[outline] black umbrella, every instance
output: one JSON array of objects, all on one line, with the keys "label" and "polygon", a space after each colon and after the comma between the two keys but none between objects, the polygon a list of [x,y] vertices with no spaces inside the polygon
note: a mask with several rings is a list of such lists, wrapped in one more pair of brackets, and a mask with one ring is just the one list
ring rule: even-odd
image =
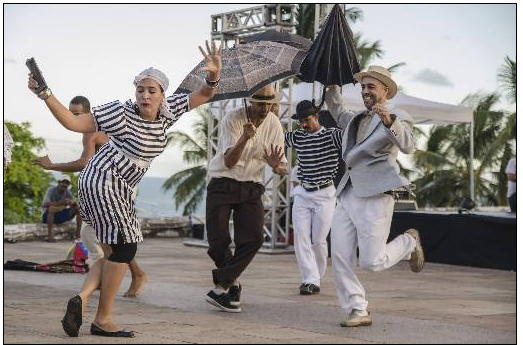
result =
[{"label": "black umbrella", "polygon": [[245,43],[257,41],[269,41],[283,43],[294,47],[303,50],[308,51],[313,43],[310,40],[299,35],[293,34],[286,31],[279,31],[272,29],[247,37],[243,42]]},{"label": "black umbrella", "polygon": [[[298,74],[307,52],[282,43],[266,41],[256,41],[239,45],[222,51],[222,67],[219,86],[215,95],[209,102],[213,102],[221,100],[247,97],[253,94],[264,86],[283,78]],[[203,60],[194,68],[181,84],[176,92],[189,93],[199,89],[204,84],[205,72],[199,72],[198,69],[206,65]]]},{"label": "black umbrella", "polygon": [[[353,36],[340,6],[336,4],[329,15],[320,32],[314,41],[300,70],[301,74],[299,77],[302,81],[309,82],[317,81],[325,85],[342,85],[350,83],[355,83],[354,74],[360,72],[360,67],[357,59],[355,43]],[[323,93],[322,100],[318,108],[322,107],[325,96],[325,87]]]}]

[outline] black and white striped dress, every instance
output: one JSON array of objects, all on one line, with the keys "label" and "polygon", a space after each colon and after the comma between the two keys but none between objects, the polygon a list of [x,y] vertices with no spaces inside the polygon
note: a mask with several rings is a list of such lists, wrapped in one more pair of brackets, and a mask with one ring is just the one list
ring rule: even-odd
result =
[{"label": "black and white striped dress", "polygon": [[298,179],[303,183],[314,186],[323,185],[333,180],[337,173],[342,143],[342,130],[335,128],[323,128],[315,133],[309,133],[301,129],[291,132],[285,133],[285,145],[296,150],[298,158]]},{"label": "black and white striped dress", "polygon": [[166,148],[166,131],[178,120],[181,115],[189,110],[188,95],[184,94],[175,94],[166,98],[169,114],[161,114],[156,121],[148,121],[141,118],[136,105],[130,99],[124,104],[117,101],[93,108],[93,115],[97,129],[109,135],[109,142],[101,147],[91,159],[79,176],[79,199],[82,219],[96,230],[97,238],[101,243],[114,244],[122,241],[126,243],[134,243],[144,241],[136,214],[132,189],[138,184],[148,169],[150,162]]}]

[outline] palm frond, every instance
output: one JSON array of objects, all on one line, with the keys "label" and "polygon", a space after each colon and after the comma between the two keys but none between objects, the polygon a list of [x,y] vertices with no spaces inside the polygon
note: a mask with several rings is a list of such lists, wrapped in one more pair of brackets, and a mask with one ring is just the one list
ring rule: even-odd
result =
[{"label": "palm frond", "polygon": [[507,98],[514,103],[516,103],[517,95],[517,76],[516,78],[517,70],[516,61],[511,60],[509,56],[506,56],[504,65],[500,69],[498,75],[498,80],[503,88],[507,93]]},{"label": "palm frond", "polygon": [[404,62],[399,62],[387,68],[390,73],[394,73],[395,72],[400,68],[406,66],[406,63]]},{"label": "palm frond", "polygon": [[183,154],[183,158],[184,162],[191,164],[201,164],[206,162],[207,158],[207,154],[206,150],[199,150],[195,151],[191,150],[185,150]]},{"label": "palm frond", "polygon": [[348,21],[352,23],[355,23],[359,20],[363,20],[363,16],[364,18],[363,12],[360,8],[356,7],[351,7],[345,10],[345,16]]}]

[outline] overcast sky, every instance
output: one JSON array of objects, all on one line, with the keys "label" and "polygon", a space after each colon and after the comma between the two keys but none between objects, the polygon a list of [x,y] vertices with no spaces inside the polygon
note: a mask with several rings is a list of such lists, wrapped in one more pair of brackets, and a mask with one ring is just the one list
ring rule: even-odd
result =
[{"label": "overcast sky", "polygon": [[[73,96],[80,94],[87,96],[94,106],[118,99],[124,101],[134,97],[133,77],[142,70],[151,66],[163,70],[170,79],[169,93],[173,92],[186,75],[202,58],[197,46],[209,38],[211,27],[211,15],[252,6],[239,4],[215,5],[4,5],[4,120],[19,122],[30,120],[34,134],[47,139],[48,153],[53,161],[60,162],[77,159],[81,151],[81,134],[69,132],[61,127],[42,102],[27,90],[27,70],[24,64],[26,57],[35,56],[54,94],[66,105]],[[445,103],[457,104],[470,93],[478,91],[493,92],[499,88],[496,76],[505,56],[516,57],[516,5],[364,5],[354,4],[364,11],[364,20],[351,26],[354,32],[364,32],[364,38],[370,41],[381,40],[385,54],[381,60],[372,62],[386,67],[399,62],[408,63],[393,76],[408,95]],[[172,147],[155,160],[146,176],[168,176],[183,167],[180,151]],[[188,130],[192,119],[191,113],[185,115],[171,130]],[[499,107],[507,109],[514,109],[504,101]]]}]

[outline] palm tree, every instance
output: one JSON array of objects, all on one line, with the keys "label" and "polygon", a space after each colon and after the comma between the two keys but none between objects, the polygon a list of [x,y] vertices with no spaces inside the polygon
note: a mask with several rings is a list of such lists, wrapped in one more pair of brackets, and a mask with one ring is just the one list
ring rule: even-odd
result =
[{"label": "palm tree", "polygon": [[505,63],[500,69],[498,76],[498,80],[503,88],[508,92],[507,98],[514,103],[516,103],[516,95],[517,97],[516,88],[516,71],[517,73],[516,61],[511,60],[507,55],[505,58]]},{"label": "palm tree", "polygon": [[207,119],[210,114],[209,108],[201,107],[196,109],[197,119],[192,126],[195,134],[194,138],[184,132],[178,131],[173,131],[168,134],[167,145],[178,145],[183,151],[183,161],[194,166],[175,173],[166,180],[163,185],[164,193],[172,189],[176,208],[184,204],[183,216],[194,213],[196,209],[203,199],[205,193],[207,169],[207,136],[208,130],[207,123]]},{"label": "palm tree", "polygon": [[314,30],[315,8],[314,4],[299,4],[298,7],[296,33],[301,36],[309,39],[314,40],[315,34]]},{"label": "palm tree", "polygon": [[[425,150],[416,150],[413,156],[415,164],[422,176],[415,181],[417,189],[417,201],[422,206],[457,206],[463,198],[469,196],[469,182],[470,160],[469,156],[470,144],[469,140],[470,136],[468,124],[458,125],[434,126],[429,132]],[[496,179],[496,170],[506,155],[511,153],[510,149],[506,151],[506,145],[510,141],[505,141],[503,145],[494,145],[503,133],[506,114],[492,109],[501,96],[494,94],[475,94],[467,96],[462,104],[474,108],[474,156],[479,165],[474,172],[476,203],[483,205],[499,205],[506,197],[500,198],[499,181],[499,175]]]},{"label": "palm tree", "polygon": [[[494,151],[501,149],[504,151],[500,162],[500,171],[495,173],[495,177],[498,182],[498,193],[501,204],[506,205],[506,199],[507,185],[508,181],[504,169],[507,165],[509,160],[516,155],[512,143],[516,141],[516,112],[515,112],[508,115],[505,125],[498,138],[492,145],[491,150]],[[498,80],[503,90],[507,92],[507,97],[511,103],[515,104],[517,95],[516,91],[517,85],[516,75],[517,69],[516,62],[510,59],[510,57],[506,56],[504,65],[501,66],[498,75]]]}]

